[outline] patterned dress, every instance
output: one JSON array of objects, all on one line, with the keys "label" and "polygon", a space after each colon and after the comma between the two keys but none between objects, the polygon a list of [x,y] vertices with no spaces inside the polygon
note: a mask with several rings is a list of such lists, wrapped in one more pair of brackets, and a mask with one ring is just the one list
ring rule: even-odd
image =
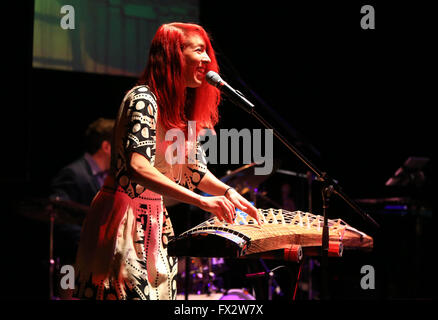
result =
[{"label": "patterned dress", "polygon": [[91,209],[84,222],[75,267],[75,287],[73,296],[80,299],[130,299],[163,300],[176,299],[176,287],[177,259],[167,255],[167,245],[174,235],[171,222],[164,206],[162,195],[153,192],[130,175],[127,164],[130,153],[136,152],[142,155],[162,173],[181,185],[194,191],[207,170],[205,157],[198,142],[186,142],[186,148],[194,147],[195,160],[179,164],[171,165],[165,160],[165,151],[169,143],[164,140],[165,134],[160,125],[156,98],[147,86],[136,86],[126,94],[120,107],[115,129],[112,147],[112,165],[111,172],[104,185],[93,201]]}]

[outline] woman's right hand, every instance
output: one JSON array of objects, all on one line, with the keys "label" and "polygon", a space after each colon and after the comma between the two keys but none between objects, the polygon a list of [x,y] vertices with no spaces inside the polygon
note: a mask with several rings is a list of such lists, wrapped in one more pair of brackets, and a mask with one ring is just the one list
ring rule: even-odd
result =
[{"label": "woman's right hand", "polygon": [[232,224],[236,216],[236,213],[234,204],[224,196],[201,196],[201,200],[199,206],[202,210],[213,213],[219,220],[224,220],[228,223]]}]

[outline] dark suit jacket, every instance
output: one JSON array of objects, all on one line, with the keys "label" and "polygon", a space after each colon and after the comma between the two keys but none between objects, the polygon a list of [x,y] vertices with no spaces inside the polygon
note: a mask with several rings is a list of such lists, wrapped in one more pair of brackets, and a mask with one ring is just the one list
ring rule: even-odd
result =
[{"label": "dark suit jacket", "polygon": [[63,200],[70,200],[88,206],[90,205],[92,200],[99,190],[100,186],[96,178],[93,176],[91,167],[83,155],[82,157],[60,170],[60,171],[52,181],[51,188],[51,198],[58,197]]}]

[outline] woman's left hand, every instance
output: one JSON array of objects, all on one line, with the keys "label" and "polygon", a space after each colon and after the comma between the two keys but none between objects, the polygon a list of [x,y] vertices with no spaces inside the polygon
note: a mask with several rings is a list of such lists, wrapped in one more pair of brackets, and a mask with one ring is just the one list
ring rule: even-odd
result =
[{"label": "woman's left hand", "polygon": [[258,215],[258,210],[246,199],[241,195],[233,188],[230,188],[226,193],[226,198],[232,202],[235,206],[237,208],[246,213],[256,220],[259,225],[261,224]]}]

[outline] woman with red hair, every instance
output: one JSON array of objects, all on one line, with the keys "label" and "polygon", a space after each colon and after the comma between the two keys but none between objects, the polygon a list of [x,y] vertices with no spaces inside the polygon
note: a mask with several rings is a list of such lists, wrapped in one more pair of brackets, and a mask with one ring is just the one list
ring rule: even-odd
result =
[{"label": "woman with red hair", "polygon": [[[152,42],[147,65],[136,86],[126,94],[120,107],[115,127],[112,148],[111,171],[104,185],[93,201],[90,212],[84,221],[75,269],[76,273],[75,297],[91,299],[144,299],[159,300],[176,298],[176,286],[177,260],[167,255],[167,243],[174,236],[172,226],[163,202],[163,195],[198,207],[229,223],[233,222],[236,207],[258,220],[257,209],[237,192],[219,180],[208,170],[200,145],[186,141],[183,149],[194,151],[195,159],[174,164],[166,160],[166,149],[170,143],[165,138],[167,130],[178,129],[197,135],[204,128],[212,129],[218,120],[218,105],[221,97],[218,89],[205,83],[205,73],[210,70],[218,72],[218,66],[210,40],[204,29],[199,24],[173,23],[160,26]],[[213,196],[201,196],[194,192],[196,188]],[[187,121],[196,121],[196,127],[189,126]]]}]

